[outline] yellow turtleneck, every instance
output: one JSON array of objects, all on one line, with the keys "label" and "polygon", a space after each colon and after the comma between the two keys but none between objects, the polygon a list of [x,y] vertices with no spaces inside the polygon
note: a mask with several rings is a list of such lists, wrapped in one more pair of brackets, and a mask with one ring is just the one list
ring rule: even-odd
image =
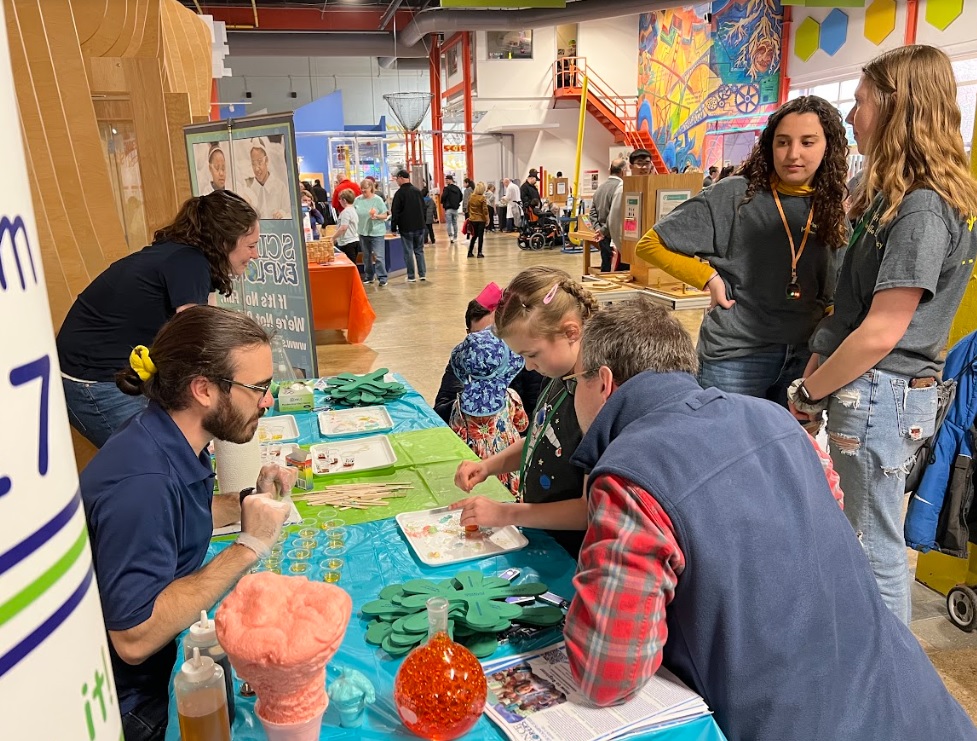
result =
[{"label": "yellow turtleneck", "polygon": [[[709,264],[692,257],[672,251],[661,239],[656,231],[652,228],[641,238],[636,247],[636,256],[661,269],[673,277],[701,290],[716,272]],[[779,193],[788,196],[811,196],[814,188],[808,185],[792,186],[778,181],[774,184]]]}]

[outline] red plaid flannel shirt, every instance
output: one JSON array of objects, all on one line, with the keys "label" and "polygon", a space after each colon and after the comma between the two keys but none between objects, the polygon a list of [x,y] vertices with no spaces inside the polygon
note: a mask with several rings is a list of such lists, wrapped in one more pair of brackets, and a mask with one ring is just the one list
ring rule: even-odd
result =
[{"label": "red plaid flannel shirt", "polygon": [[580,554],[578,572],[573,581],[577,593],[569,608],[564,632],[571,670],[584,695],[602,707],[624,701],[641,688],[660,666],[663,646],[667,637],[666,608],[673,598],[678,577],[685,568],[685,558],[678,545],[670,519],[652,496],[632,483],[613,475],[602,475],[593,481],[589,494],[589,525]]}]

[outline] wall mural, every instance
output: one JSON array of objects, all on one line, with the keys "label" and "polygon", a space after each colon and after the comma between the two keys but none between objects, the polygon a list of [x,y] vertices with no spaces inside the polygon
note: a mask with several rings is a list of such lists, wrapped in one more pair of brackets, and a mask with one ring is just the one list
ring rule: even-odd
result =
[{"label": "wall mural", "polygon": [[754,128],[763,125],[767,116],[777,108],[780,76],[782,12],[779,0],[716,0],[687,7],[642,14],[639,27],[639,100],[638,127],[649,130],[669,167],[702,166],[722,162],[721,138],[705,135]]}]

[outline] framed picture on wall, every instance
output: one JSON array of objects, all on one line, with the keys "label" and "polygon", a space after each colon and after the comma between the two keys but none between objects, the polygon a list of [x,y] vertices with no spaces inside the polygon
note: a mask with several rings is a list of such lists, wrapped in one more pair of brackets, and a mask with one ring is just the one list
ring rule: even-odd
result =
[{"label": "framed picture on wall", "polygon": [[524,30],[522,31],[486,31],[487,58],[493,60],[533,59],[533,45],[532,30]]}]

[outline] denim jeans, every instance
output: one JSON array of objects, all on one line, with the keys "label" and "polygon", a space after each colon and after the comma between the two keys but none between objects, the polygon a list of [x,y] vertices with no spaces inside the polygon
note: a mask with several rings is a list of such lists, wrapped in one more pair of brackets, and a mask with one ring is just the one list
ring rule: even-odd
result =
[{"label": "denim jeans", "polygon": [[366,282],[372,282],[374,278],[374,271],[381,284],[387,284],[388,276],[385,266],[384,249],[384,236],[361,236],[359,240],[363,258],[364,278]]},{"label": "denim jeans", "polygon": [[134,710],[122,715],[124,741],[163,741],[168,723],[168,698],[154,698],[143,703]]},{"label": "denim jeans", "polygon": [[401,237],[403,248],[404,260],[407,272],[408,279],[413,280],[415,277],[415,257],[418,277],[423,278],[426,276],[426,265],[424,251],[424,230],[407,232],[401,232]]},{"label": "denim jeans", "polygon": [[908,563],[903,524],[906,464],[927,439],[934,434],[938,402],[938,387],[910,388],[910,378],[873,369],[830,396],[827,423],[829,451],[845,497],[845,512],[869,559],[884,602],[899,619],[908,625],[911,606]]},{"label": "denim jeans", "polygon": [[458,231],[458,226],[457,224],[459,209],[445,209],[446,219],[446,227],[449,240],[453,241],[457,239]]},{"label": "denim jeans", "polygon": [[129,419],[145,408],[148,402],[144,396],[129,396],[121,392],[114,382],[102,382],[84,383],[62,378],[64,393],[70,424],[96,447],[101,448],[111,435]]},{"label": "denim jeans", "polygon": [[700,356],[699,384],[704,388],[714,387],[723,391],[768,399],[787,407],[787,389],[795,379],[802,377],[811,353],[805,347],[784,345],[777,349],[754,352],[749,355],[716,361],[705,360]]}]

